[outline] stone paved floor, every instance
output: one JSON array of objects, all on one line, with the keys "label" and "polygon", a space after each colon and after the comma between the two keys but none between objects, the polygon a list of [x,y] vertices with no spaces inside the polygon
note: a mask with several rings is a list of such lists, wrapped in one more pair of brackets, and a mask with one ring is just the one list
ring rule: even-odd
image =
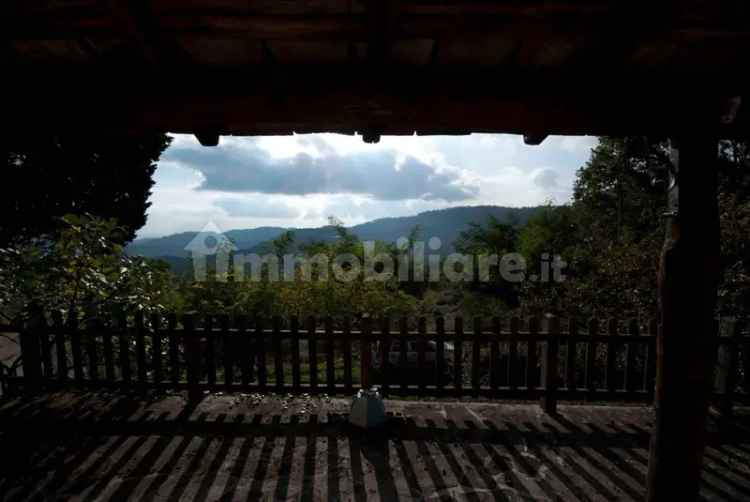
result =
[{"label": "stone paved floor", "polygon": [[[252,395],[211,395],[196,407],[187,406],[181,394],[148,398],[111,394],[60,393],[29,400],[11,401],[0,407],[0,496],[4,500],[384,500],[639,500],[643,498],[651,414],[650,408],[615,406],[561,406],[558,417],[545,416],[536,405],[395,401],[388,401],[389,421],[383,432],[362,434],[347,424],[348,400],[320,398],[292,398]],[[750,435],[730,437],[713,434],[705,462],[703,496],[710,500],[750,500]]]}]

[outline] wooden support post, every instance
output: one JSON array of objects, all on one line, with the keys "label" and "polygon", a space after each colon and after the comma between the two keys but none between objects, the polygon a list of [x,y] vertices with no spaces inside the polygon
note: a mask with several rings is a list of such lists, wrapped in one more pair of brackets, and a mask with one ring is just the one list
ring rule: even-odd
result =
[{"label": "wooden support post", "polygon": [[75,309],[71,309],[68,313],[67,325],[67,329],[70,333],[74,375],[75,381],[77,385],[82,385],[84,380],[83,361],[83,356],[81,342],[81,333],[79,329],[79,323],[78,314]]},{"label": "wooden support post", "polygon": [[427,340],[427,334],[426,318],[420,317],[418,321],[417,358],[417,367],[419,392],[423,394],[425,392],[426,388],[425,365],[425,353],[428,341]]},{"label": "wooden support post", "polygon": [[157,314],[152,314],[150,317],[152,332],[152,345],[151,349],[153,382],[156,384],[160,384],[163,378],[162,349],[161,317]]},{"label": "wooden support post", "polygon": [[57,377],[60,382],[65,382],[68,377],[68,367],[66,345],[66,334],[65,323],[62,314],[59,310],[54,310],[51,315],[52,319],[56,351],[56,369]]},{"label": "wooden support post", "polygon": [[[122,308],[118,308],[115,314],[115,319],[117,327],[118,335],[119,362],[121,370],[121,386],[126,389],[130,387],[131,379],[130,350],[130,337],[128,329],[127,317],[125,312]],[[69,316],[68,325],[71,325],[71,319]],[[74,367],[75,365],[75,355],[74,357]]]},{"label": "wooden support post", "polygon": [[344,318],[342,322],[342,330],[343,336],[342,345],[343,345],[342,349],[344,361],[344,386],[346,395],[350,395],[353,389],[352,374],[353,371],[352,366],[352,353],[351,330],[351,324],[349,318]]},{"label": "wooden support post", "polygon": [[136,364],[138,384],[138,388],[141,392],[145,392],[147,388],[147,376],[148,374],[146,362],[146,351],[145,334],[144,317],[142,311],[137,311],[134,315],[135,338],[136,344]]},{"label": "wooden support post", "polygon": [[202,398],[202,394],[199,386],[200,374],[200,364],[201,360],[199,335],[194,329],[194,318],[190,315],[186,315],[183,319],[185,356],[186,360],[188,391],[188,400],[192,403],[198,403]]},{"label": "wooden support post", "polygon": [[8,390],[6,380],[6,370],[4,365],[0,365],[0,400],[8,396]]},{"label": "wooden support post", "polygon": [[667,231],[661,258],[659,277],[659,322],[657,338],[657,369],[655,407],[655,425],[650,447],[647,501],[673,500],[693,501],[698,498],[703,456],[706,440],[706,424],[715,354],[713,321],[719,275],[719,223],[717,201],[717,175],[716,171],[717,141],[699,132],[694,136],[682,137],[673,152],[673,173],[668,193],[669,207]]},{"label": "wooden support post", "polygon": [[230,320],[228,315],[222,315],[218,318],[221,331],[222,349],[222,355],[224,371],[224,384],[227,391],[231,391],[234,383],[234,364],[236,355],[235,353],[237,342],[236,337],[230,333]]},{"label": "wooden support post", "polygon": [[[113,335],[110,330],[101,330],[103,337],[103,346],[105,370],[105,378],[108,385],[114,386],[116,379],[114,355]],[[97,328],[101,329],[101,322],[99,322]]]},{"label": "wooden support post", "polygon": [[453,362],[453,377],[454,393],[459,398],[462,394],[463,372],[462,366],[463,358],[463,337],[464,333],[463,324],[463,319],[460,317],[456,317],[454,321],[454,333],[455,337],[454,341]]},{"label": "wooden support post", "polygon": [[96,382],[100,379],[97,336],[100,331],[99,326],[99,320],[96,318],[91,316],[87,316],[85,328],[86,350],[88,357],[88,378],[90,382]]},{"label": "wooden support post", "polygon": [[[314,316],[309,316],[306,321],[307,329],[308,351],[308,360],[309,378],[310,392],[318,392],[318,378],[317,333],[316,334],[317,321]],[[263,357],[263,364],[265,364],[265,360]],[[259,372],[259,381],[260,379],[260,370]]]},{"label": "wooden support post", "polygon": [[726,336],[722,339],[723,343],[718,346],[718,358],[716,368],[716,374],[715,385],[717,389],[721,394],[721,399],[718,405],[718,410],[721,416],[722,426],[726,425],[731,418],[733,413],[733,407],[734,393],[737,382],[737,375],[739,348],[739,342],[743,334],[742,330],[743,324],[740,320],[735,320],[732,325],[731,336]]},{"label": "wooden support post", "polygon": [[559,318],[555,317],[549,319],[548,328],[548,337],[547,342],[544,346],[542,373],[542,379],[544,386],[544,393],[540,400],[540,405],[545,413],[553,415],[556,414],[557,403],[558,373],[558,360],[559,348],[560,326]]},{"label": "wooden support post", "polygon": [[327,316],[324,321],[324,326],[326,337],[326,370],[327,390],[329,394],[335,394],[335,356],[333,320],[330,316]]},{"label": "wooden support post", "polygon": [[360,328],[361,332],[360,347],[360,376],[362,389],[367,390],[370,388],[371,382],[370,378],[371,358],[371,347],[370,342],[371,330],[370,317],[363,317],[361,320],[361,324]]},{"label": "wooden support post", "polygon": [[24,390],[27,394],[33,394],[37,393],[41,390],[43,377],[41,360],[40,339],[40,333],[46,329],[46,321],[43,313],[39,307],[32,307],[29,318],[20,334],[21,355],[23,364]]},{"label": "wooden support post", "polygon": [[381,328],[379,341],[378,345],[380,349],[378,355],[380,359],[379,367],[381,395],[387,396],[389,391],[390,370],[389,365],[390,361],[389,356],[391,348],[390,329],[390,319],[388,316],[384,316],[381,320]]},{"label": "wooden support post", "polygon": [[291,351],[292,369],[292,390],[295,392],[300,392],[301,388],[300,354],[299,339],[299,319],[294,315],[290,320]]},{"label": "wooden support post", "polygon": [[272,326],[274,354],[274,375],[276,391],[281,394],[284,389],[284,369],[283,360],[282,337],[281,331],[282,321],[279,316],[274,316],[272,319]]},{"label": "wooden support post", "polygon": [[399,370],[397,374],[401,375],[401,389],[405,394],[408,390],[409,384],[409,379],[405,378],[404,368],[407,368],[408,362],[408,346],[409,342],[408,340],[409,328],[408,319],[404,316],[399,319],[398,325],[399,333],[399,365],[398,363]]}]

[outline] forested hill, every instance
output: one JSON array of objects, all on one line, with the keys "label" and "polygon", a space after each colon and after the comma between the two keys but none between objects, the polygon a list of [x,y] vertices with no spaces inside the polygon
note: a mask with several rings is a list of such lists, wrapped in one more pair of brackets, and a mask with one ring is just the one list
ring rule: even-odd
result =
[{"label": "forested hill", "polygon": [[[424,212],[414,216],[383,218],[351,227],[351,231],[362,240],[378,240],[386,242],[394,242],[401,237],[407,237],[415,226],[420,226],[419,238],[425,240],[435,237],[440,238],[443,244],[442,252],[452,252],[454,242],[469,223],[484,223],[488,217],[492,216],[503,222],[510,220],[522,226],[539,207],[515,208],[496,206],[474,206],[472,207],[458,207]],[[232,240],[239,250],[256,252],[264,250],[268,242],[287,230],[292,230],[295,234],[295,246],[317,241],[329,241],[337,238],[333,226],[324,227],[296,229],[292,228],[270,227],[228,231],[224,234]],[[137,239],[127,247],[128,253],[152,257],[187,257],[185,248],[198,232],[185,232],[158,238]]]},{"label": "forested hill", "polygon": [[[157,238],[137,239],[127,246],[127,252],[132,255],[140,255],[148,257],[185,257],[189,254],[184,248],[197,236],[197,231],[179,233]],[[275,238],[287,229],[279,227],[259,227],[254,229],[236,230],[225,231],[226,236],[232,240],[241,249],[250,248]]]}]

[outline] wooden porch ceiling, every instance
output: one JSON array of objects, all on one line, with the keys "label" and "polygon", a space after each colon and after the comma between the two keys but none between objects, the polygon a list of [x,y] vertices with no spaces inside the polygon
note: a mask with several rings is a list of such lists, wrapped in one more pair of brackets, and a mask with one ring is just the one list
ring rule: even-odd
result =
[{"label": "wooden porch ceiling", "polygon": [[5,123],[17,130],[42,127],[120,132],[154,130],[197,133],[207,139],[219,134],[288,134],[294,132],[362,132],[375,139],[380,134],[508,132],[540,137],[546,134],[671,134],[696,125],[724,136],[748,135],[750,127],[746,105],[732,121],[725,117],[731,97],[747,94],[750,47],[750,8],[742,0],[697,0],[656,2],[604,0],[300,0],[14,0],[3,3],[0,63],[6,87]]}]

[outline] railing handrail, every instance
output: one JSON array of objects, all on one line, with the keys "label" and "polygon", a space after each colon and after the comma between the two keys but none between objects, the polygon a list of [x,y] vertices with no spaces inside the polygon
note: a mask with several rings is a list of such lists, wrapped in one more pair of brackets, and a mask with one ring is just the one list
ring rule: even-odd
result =
[{"label": "railing handrail", "polygon": [[[454,316],[452,329],[446,329],[444,316],[433,316],[434,328],[427,329],[427,317],[337,318],[261,317],[217,315],[117,316],[110,322],[79,322],[75,315],[66,322],[57,313],[49,323],[41,317],[19,329],[24,370],[20,379],[29,390],[53,384],[150,388],[188,388],[191,398],[199,399],[206,389],[347,393],[358,386],[352,370],[359,369],[361,386],[369,385],[371,371],[395,363],[398,370],[416,350],[416,367],[434,372],[435,383],[395,381],[388,370],[381,372],[383,392],[395,394],[539,398],[545,410],[554,411],[558,399],[618,400],[623,399],[652,400],[656,350],[656,324],[593,319],[581,324],[572,319],[546,318],[472,318],[466,327],[462,316]],[[721,350],[729,350],[727,373],[737,372],[737,351],[750,345],[750,338],[738,323],[730,336],[716,336],[711,342]],[[409,351],[405,344],[382,351],[382,341],[435,341],[429,350],[419,343]],[[337,377],[336,363],[343,357],[344,382]],[[719,392],[725,402],[735,397],[732,389]],[[291,379],[284,371],[285,364],[292,367]],[[5,381],[18,382],[20,377],[9,375]],[[730,388],[737,378],[725,378]],[[446,343],[453,343],[453,350],[447,351]],[[395,353],[399,362],[391,363]],[[306,341],[303,351],[299,341]],[[285,340],[291,343],[282,350]]]},{"label": "railing handrail", "polygon": [[[418,338],[424,336],[431,339],[473,341],[476,337],[484,341],[498,341],[505,342],[512,340],[523,342],[532,340],[542,342],[552,338],[572,339],[578,342],[594,341],[599,342],[608,342],[614,337],[622,337],[627,343],[636,342],[651,343],[657,334],[633,334],[622,331],[617,333],[591,334],[585,330],[577,330],[574,334],[563,328],[558,334],[546,329],[535,331],[523,330],[513,331],[504,328],[499,331],[484,329],[479,332],[469,329],[459,333],[454,330],[429,330],[422,333],[418,330],[399,331],[393,330],[389,332],[388,337]],[[66,332],[77,331],[83,333],[95,331],[101,336],[115,336],[131,333],[139,328],[149,333],[156,331],[173,333],[177,336],[188,337],[192,336],[205,337],[210,333],[217,336],[225,334],[240,334],[251,338],[272,336],[278,334],[285,338],[294,337],[304,339],[310,337],[310,331],[304,327],[296,331],[287,328],[277,329],[264,327],[259,330],[253,326],[244,328],[196,327],[187,331],[184,327],[169,328],[165,327],[154,328],[145,324],[142,328],[131,324],[125,329],[109,326],[91,328],[84,326],[75,327],[47,325],[39,329],[43,332],[53,334],[61,330]],[[336,329],[329,331],[322,328],[315,328],[314,335],[324,337],[330,336],[337,337],[344,336],[348,333],[352,338],[364,338],[379,339],[385,335],[381,329],[372,329],[365,332],[359,329],[344,330]],[[750,345],[750,332],[744,332],[738,335],[718,335],[707,342],[716,345]],[[0,325],[0,331],[11,333],[20,333],[25,329],[17,326]]]}]

